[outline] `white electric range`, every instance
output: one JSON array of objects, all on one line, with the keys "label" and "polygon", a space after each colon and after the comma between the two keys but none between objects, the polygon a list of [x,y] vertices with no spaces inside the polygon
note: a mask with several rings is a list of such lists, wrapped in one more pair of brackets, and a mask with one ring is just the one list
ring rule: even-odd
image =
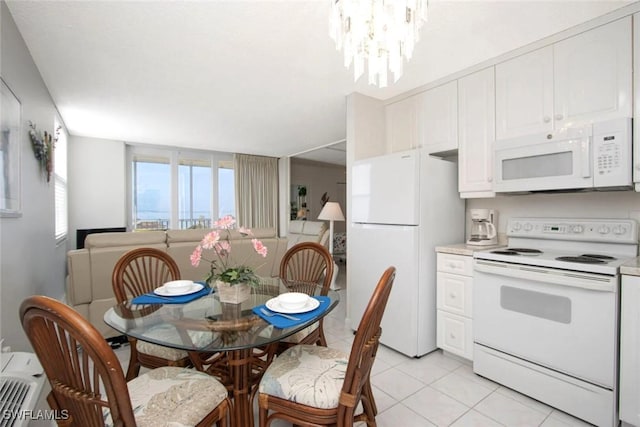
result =
[{"label": "white electric range", "polygon": [[634,220],[605,219],[511,218],[507,226],[508,248],[474,252],[474,372],[599,426],[614,426],[618,424],[617,404],[620,265],[638,255],[638,226]]}]

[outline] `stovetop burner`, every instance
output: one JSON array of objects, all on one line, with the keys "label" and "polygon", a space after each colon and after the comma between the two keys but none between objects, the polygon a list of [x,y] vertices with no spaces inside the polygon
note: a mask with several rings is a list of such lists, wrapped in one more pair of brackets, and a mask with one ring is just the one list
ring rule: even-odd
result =
[{"label": "stovetop burner", "polygon": [[507,248],[508,251],[518,252],[518,253],[535,255],[536,254],[541,254],[542,252],[541,250],[528,248]]},{"label": "stovetop burner", "polygon": [[493,251],[490,252],[494,254],[509,255],[520,255],[519,253],[511,250],[495,250]]},{"label": "stovetop burner", "polygon": [[580,255],[583,257],[587,257],[604,260],[608,261],[612,261],[618,259],[616,258],[611,256],[598,254],[584,254]]},{"label": "stovetop burner", "polygon": [[561,261],[573,262],[587,264],[602,264],[607,262],[604,260],[588,256],[580,255],[582,256],[563,256],[555,258],[556,260]]}]

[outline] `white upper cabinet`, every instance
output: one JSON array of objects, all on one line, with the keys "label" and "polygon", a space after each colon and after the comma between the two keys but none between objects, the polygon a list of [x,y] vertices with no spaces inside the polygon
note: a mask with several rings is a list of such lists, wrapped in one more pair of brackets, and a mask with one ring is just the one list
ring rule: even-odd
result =
[{"label": "white upper cabinet", "polygon": [[589,123],[623,117],[632,117],[632,47],[631,17],[626,17],[585,32],[552,45],[523,55],[496,65],[496,138],[500,140],[531,134],[555,131],[567,127],[575,127]]},{"label": "white upper cabinet", "polygon": [[458,101],[456,80],[448,83],[429,90],[419,95],[417,99],[418,103],[418,134],[422,146],[426,147],[427,153],[446,152],[458,149],[458,127],[457,123],[458,113]]},{"label": "white upper cabinet", "polygon": [[519,136],[552,131],[553,81],[553,51],[551,47],[546,47],[499,64],[495,68],[496,100],[496,133],[497,139],[504,139]]},{"label": "white upper cabinet", "polygon": [[458,164],[458,183],[460,195],[464,198],[479,197],[494,197],[493,186],[493,143],[495,139],[495,98],[494,67],[490,67],[462,78],[458,80],[458,95],[459,115],[458,119],[459,139]]},{"label": "white upper cabinet", "polygon": [[568,126],[584,123],[632,116],[632,28],[631,17],[627,17],[554,44],[555,87],[554,108],[554,118],[556,126],[564,124]]},{"label": "white upper cabinet", "polygon": [[390,153],[408,150],[419,147],[418,126],[418,121],[417,117],[418,111],[418,104],[416,96],[412,96],[403,100],[390,104],[385,107],[386,123],[386,137],[388,149]]}]

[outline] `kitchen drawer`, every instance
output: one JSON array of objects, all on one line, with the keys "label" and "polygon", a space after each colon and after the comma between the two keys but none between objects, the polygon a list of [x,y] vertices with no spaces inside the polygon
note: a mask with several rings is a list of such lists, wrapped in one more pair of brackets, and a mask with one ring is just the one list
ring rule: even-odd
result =
[{"label": "kitchen drawer", "polygon": [[472,318],[472,277],[441,272],[437,272],[437,308],[452,313]]},{"label": "kitchen drawer", "polygon": [[473,360],[473,342],[472,323],[471,319],[442,311],[443,310],[437,310],[437,346],[444,350],[470,360]]},{"label": "kitchen drawer", "polygon": [[437,253],[437,271],[442,272],[472,276],[473,274],[473,257],[469,256],[459,255],[444,253]]}]

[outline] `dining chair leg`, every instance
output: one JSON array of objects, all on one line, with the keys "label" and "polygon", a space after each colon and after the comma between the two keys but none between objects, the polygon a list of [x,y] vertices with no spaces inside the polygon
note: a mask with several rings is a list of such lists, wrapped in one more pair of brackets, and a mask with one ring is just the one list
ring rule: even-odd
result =
[{"label": "dining chair leg", "polygon": [[130,381],[137,377],[139,373],[141,366],[138,359],[138,353],[136,347],[136,340],[130,338],[129,343],[130,351],[130,355],[129,362],[126,375],[126,381]]},{"label": "dining chair leg", "polygon": [[376,416],[378,412],[373,393],[371,386],[370,380],[368,379],[363,386],[362,395],[366,398],[370,405],[372,410],[372,414],[374,418]]}]

